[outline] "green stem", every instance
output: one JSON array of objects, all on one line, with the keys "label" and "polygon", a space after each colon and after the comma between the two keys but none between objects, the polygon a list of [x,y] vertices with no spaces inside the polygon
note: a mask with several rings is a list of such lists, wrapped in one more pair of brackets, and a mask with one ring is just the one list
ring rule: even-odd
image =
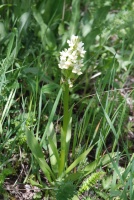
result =
[{"label": "green stem", "polygon": [[63,93],[63,110],[64,108],[63,115],[63,130],[66,136],[68,127],[69,119],[69,85],[67,85],[69,84],[65,85],[65,91]]},{"label": "green stem", "polygon": [[61,132],[61,157],[60,161],[61,161],[60,163],[59,176],[64,172],[66,161],[66,137],[68,128],[69,120],[69,85],[67,84],[64,85],[63,98],[63,128]]}]

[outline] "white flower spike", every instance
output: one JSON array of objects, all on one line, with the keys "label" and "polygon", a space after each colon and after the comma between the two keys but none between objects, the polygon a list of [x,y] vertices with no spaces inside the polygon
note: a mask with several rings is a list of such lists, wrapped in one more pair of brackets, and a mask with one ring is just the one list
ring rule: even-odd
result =
[{"label": "white flower spike", "polygon": [[[74,35],[72,35],[70,40],[67,41],[67,42],[69,46],[69,48],[64,50],[65,51],[60,52],[60,61],[58,66],[63,70],[68,70],[72,72],[74,74],[81,75],[82,73],[81,69],[83,66],[83,59],[86,52],[84,49],[84,42],[83,44],[80,40],[79,42],[79,37]],[[68,80],[70,87],[72,87],[72,83],[70,79],[68,79]],[[68,78],[70,78],[69,76]]]}]

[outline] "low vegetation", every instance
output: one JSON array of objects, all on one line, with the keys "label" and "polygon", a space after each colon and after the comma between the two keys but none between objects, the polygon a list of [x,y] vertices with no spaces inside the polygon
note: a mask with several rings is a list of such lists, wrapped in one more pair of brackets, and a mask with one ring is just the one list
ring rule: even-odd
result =
[{"label": "low vegetation", "polygon": [[134,156],[133,152],[134,132],[134,28],[133,22],[134,14],[134,3],[130,0],[109,0],[105,1],[71,0],[32,0],[26,1],[10,0],[2,0],[0,6],[0,101],[0,199],[25,199],[80,200],[134,200]]}]

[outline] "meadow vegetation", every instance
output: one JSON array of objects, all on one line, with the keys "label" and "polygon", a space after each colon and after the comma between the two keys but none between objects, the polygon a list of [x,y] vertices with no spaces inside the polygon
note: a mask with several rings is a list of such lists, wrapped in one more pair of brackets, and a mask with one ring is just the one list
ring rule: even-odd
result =
[{"label": "meadow vegetation", "polygon": [[[134,200],[134,195],[134,102],[134,25],[133,21],[134,17],[134,3],[130,0],[95,0],[20,0],[1,0],[0,7],[0,124],[0,199],[24,199],[77,200],[81,199],[86,200]],[[59,53],[72,44],[68,41],[73,35],[78,36],[83,45],[83,53],[77,55],[72,53],[72,63],[74,59],[82,58],[81,65],[83,64],[80,71],[75,69],[66,73],[66,67],[60,59],[64,59],[66,55]]]}]

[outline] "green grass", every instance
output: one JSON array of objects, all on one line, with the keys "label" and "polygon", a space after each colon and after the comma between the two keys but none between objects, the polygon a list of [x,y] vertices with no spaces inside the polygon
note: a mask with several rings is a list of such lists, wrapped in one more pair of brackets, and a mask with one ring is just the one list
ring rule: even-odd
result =
[{"label": "green grass", "polygon": [[[120,0],[116,2],[113,0],[103,1],[99,0],[95,1],[81,0],[61,0],[39,1],[31,0],[15,1],[2,0],[0,7],[0,83],[0,175],[1,178],[0,185],[1,193],[5,194],[3,182],[13,174],[17,181],[16,175],[21,171],[22,164],[29,167],[20,182],[24,184],[29,183],[32,185],[36,185],[41,188],[41,195],[38,199],[45,197],[59,200],[63,199],[89,199],[93,200],[102,199],[112,200],[125,199],[134,200],[133,147],[133,129],[134,84],[133,80],[134,74],[134,38],[133,34],[134,30],[133,24],[134,8],[132,1]],[[78,35],[83,43],[86,53],[84,60],[83,74],[77,78],[67,97],[62,91],[61,82],[61,71],[58,66],[60,53],[64,48],[67,48],[67,41],[72,34]],[[67,112],[66,105],[68,97],[69,99],[69,112]]]}]

